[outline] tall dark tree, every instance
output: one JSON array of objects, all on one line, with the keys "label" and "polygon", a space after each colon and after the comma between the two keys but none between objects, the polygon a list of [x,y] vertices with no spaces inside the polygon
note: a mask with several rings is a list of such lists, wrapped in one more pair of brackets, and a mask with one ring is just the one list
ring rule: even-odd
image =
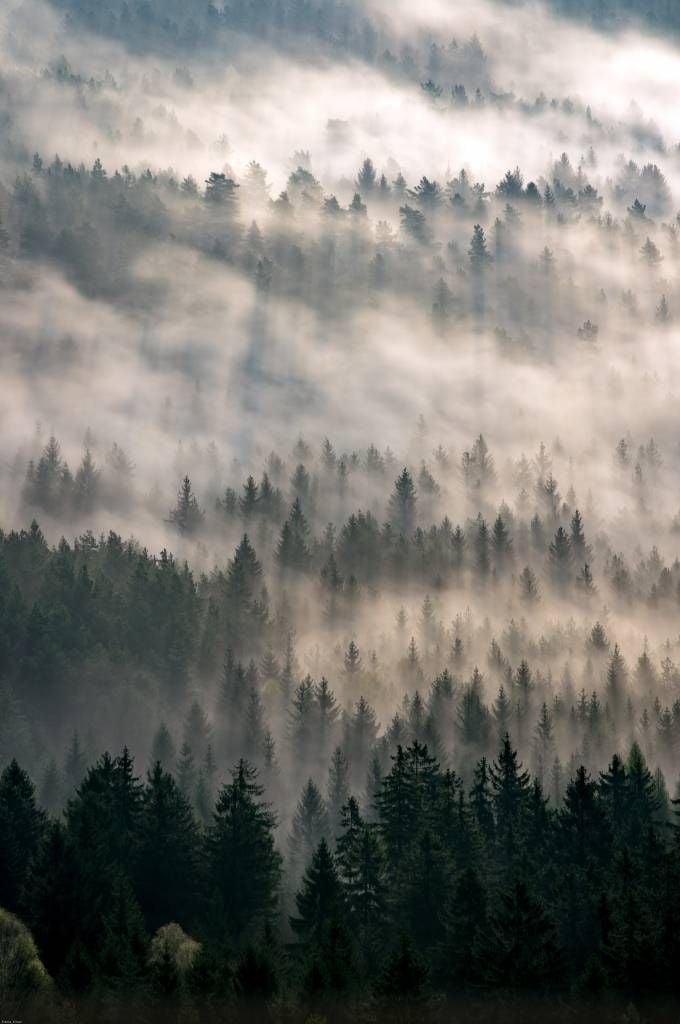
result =
[{"label": "tall dark tree", "polygon": [[25,887],[31,870],[46,831],[47,823],[45,812],[37,806],[34,787],[28,775],[19,766],[15,759],[0,774],[0,906],[9,912],[21,914],[27,897]]},{"label": "tall dark tree", "polygon": [[223,787],[218,798],[213,821],[207,832],[207,867],[211,898],[212,931],[219,937],[241,938],[272,918],[277,904],[281,871],[281,857],[275,847],[273,833],[277,821],[268,805],[262,801],[262,787],[257,783],[256,774],[246,761],[241,760],[233,771],[231,783]]}]

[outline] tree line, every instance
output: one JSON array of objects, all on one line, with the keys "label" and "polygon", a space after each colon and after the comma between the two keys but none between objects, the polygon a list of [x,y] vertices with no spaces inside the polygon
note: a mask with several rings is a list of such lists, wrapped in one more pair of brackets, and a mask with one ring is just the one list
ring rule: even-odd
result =
[{"label": "tree line", "polygon": [[419,1002],[441,993],[502,990],[508,992],[677,994],[680,863],[675,811],[657,786],[636,743],[624,760],[617,754],[595,778],[581,765],[567,783],[562,802],[551,807],[538,780],[522,767],[507,733],[495,758],[476,762],[469,785],[451,768],[443,769],[424,744],[399,745],[372,799],[348,794],[334,810],[309,783],[296,812],[287,858],[276,835],[277,816],[253,767],[241,759],[219,792],[207,822],[199,822],[173,776],[157,760],[142,782],[127,748],[117,758],[105,753],[91,766],[60,816],[49,816],[38,803],[30,777],[12,760],[0,777],[0,907],[29,926],[46,971],[63,992],[205,1001],[274,1000],[286,991],[305,1002],[349,998]]}]

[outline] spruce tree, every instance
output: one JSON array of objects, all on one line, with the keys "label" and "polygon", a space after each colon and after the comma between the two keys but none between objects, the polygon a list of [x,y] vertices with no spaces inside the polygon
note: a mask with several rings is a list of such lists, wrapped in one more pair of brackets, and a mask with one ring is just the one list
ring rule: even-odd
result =
[{"label": "spruce tree", "polygon": [[162,925],[174,920],[184,927],[190,925],[196,910],[200,884],[200,864],[201,854],[198,831],[189,802],[183,795],[172,776],[164,770],[160,762],[156,762],[148,775],[142,798],[142,810],[134,874],[137,894],[149,931],[154,932]]},{"label": "spruce tree", "polygon": [[28,775],[19,766],[15,759],[0,774],[0,907],[12,913],[22,914],[25,896],[24,888],[46,831],[47,819],[44,811],[38,807],[33,785]]},{"label": "spruce tree", "polygon": [[275,848],[273,835],[276,820],[268,805],[262,801],[262,787],[258,784],[255,772],[246,761],[240,760],[232,774],[232,782],[223,787],[218,798],[213,821],[207,832],[207,875],[211,896],[211,928],[217,937],[237,940],[272,918],[277,904],[281,871],[281,856]]}]

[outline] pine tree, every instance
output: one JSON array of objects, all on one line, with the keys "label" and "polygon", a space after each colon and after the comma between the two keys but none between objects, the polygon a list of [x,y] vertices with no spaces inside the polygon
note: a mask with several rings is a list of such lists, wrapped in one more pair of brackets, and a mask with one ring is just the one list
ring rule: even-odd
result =
[{"label": "pine tree", "polygon": [[187,800],[192,801],[194,797],[197,775],[196,762],[192,751],[186,741],[182,746],[176,768],[176,776],[179,789],[182,794]]},{"label": "pine tree", "polygon": [[415,487],[410,473],[405,467],[395,482],[394,489],[389,501],[388,510],[388,516],[392,526],[405,537],[410,537],[415,527],[416,515],[416,504],[417,500]]},{"label": "pine tree", "polygon": [[259,488],[254,478],[251,474],[247,479],[243,490],[243,494],[239,501],[239,510],[244,519],[250,519],[256,512],[258,508],[259,496]]},{"label": "pine tree", "polygon": [[373,163],[370,158],[366,158],[363,163],[357,176],[356,183],[357,191],[366,196],[375,189],[377,177]]},{"label": "pine tree", "polygon": [[488,848],[492,844],[495,830],[494,807],[490,767],[486,757],[482,757],[476,765],[474,771],[474,780],[470,792],[470,806],[478,829]]},{"label": "pine tree", "polygon": [[231,213],[236,206],[237,198],[236,190],[240,187],[233,179],[220,172],[211,172],[206,182],[205,197],[206,201],[221,206]]},{"label": "pine tree", "polygon": [[501,854],[507,864],[511,864],[516,856],[522,844],[530,787],[529,772],[523,771],[518,761],[517,753],[512,747],[507,733],[502,741],[502,745],[497,759],[490,768],[490,774],[497,833]]},{"label": "pine tree", "polygon": [[554,744],[554,730],[553,717],[546,703],[543,701],[535,731],[535,748],[536,774],[539,781],[543,784],[551,761]]},{"label": "pine tree", "polygon": [[319,944],[324,941],[329,926],[333,918],[344,914],[344,896],[335,861],[330,851],[325,838],[321,838],[309,859],[309,865],[304,874],[301,888],[295,897],[296,915],[290,918],[291,927],[303,941]]},{"label": "pine tree", "polygon": [[171,770],[174,766],[176,755],[175,745],[171,735],[165,723],[161,722],[156,732],[152,743],[151,754],[151,762],[153,766],[158,762],[167,771]]},{"label": "pine tree", "polygon": [[354,640],[351,640],[344,657],[344,663],[345,671],[350,677],[360,672],[361,668],[361,658],[359,650]]},{"label": "pine tree", "polygon": [[470,264],[474,273],[480,273],[493,260],[488,251],[485,234],[481,225],[475,224],[473,234],[468,253]]},{"label": "pine tree", "polygon": [[626,693],[627,672],[625,662],[619,648],[616,643],[608,664],[606,688],[607,698],[613,713],[619,715],[624,704]]},{"label": "pine tree", "polygon": [[543,906],[532,894],[525,882],[517,881],[506,891],[501,893],[498,904],[490,910],[488,930],[480,954],[486,984],[511,991],[553,991],[562,978],[563,958],[553,921]]},{"label": "pine tree", "polygon": [[189,748],[196,759],[201,761],[205,756],[206,751],[211,739],[212,732],[206,715],[198,700],[193,700],[184,722],[183,737],[183,745]]},{"label": "pine tree", "polygon": [[45,770],[41,784],[39,798],[40,806],[53,816],[57,814],[61,808],[63,795],[63,781],[55,759],[51,758]]},{"label": "pine tree", "polygon": [[587,870],[590,861],[603,857],[606,851],[605,842],[605,826],[604,811],[598,798],[598,788],[596,782],[592,780],[584,766],[579,766],[573,779],[568,782],[560,815],[560,834],[566,846],[563,855],[569,866]]},{"label": "pine tree", "polygon": [[633,743],[627,760],[627,803],[629,838],[634,843],[639,843],[653,823],[660,806],[660,801],[653,775],[650,771],[638,743]]},{"label": "pine tree", "polygon": [[400,1003],[418,1003],[426,997],[429,978],[429,971],[426,964],[416,951],[407,937],[403,936],[398,945],[386,960],[376,986],[376,990],[379,996]]},{"label": "pine tree", "polygon": [[296,498],[292,506],[290,514],[282,528],[276,554],[280,567],[285,570],[295,570],[300,571],[307,568],[310,558],[310,554],[307,542],[309,527],[301,506],[300,499]]},{"label": "pine tree", "polygon": [[125,992],[136,988],[146,973],[146,969],[149,943],[142,916],[131,885],[125,875],[117,874],[102,919],[102,935],[96,949],[96,972],[106,987]]},{"label": "pine tree", "polygon": [[91,514],[95,508],[98,499],[99,481],[100,474],[95,465],[90,449],[86,448],[81,464],[77,471],[74,483],[74,503],[76,513],[80,515]]},{"label": "pine tree", "polygon": [[242,743],[242,752],[251,764],[259,763],[264,745],[264,739],[266,731],[266,727],[262,702],[256,687],[251,687],[249,694],[245,717],[245,725]]},{"label": "pine tree", "polygon": [[276,822],[268,805],[261,800],[263,790],[256,780],[256,772],[242,759],[232,773],[232,782],[222,788],[217,801],[213,822],[207,832],[208,878],[211,889],[212,929],[217,936],[239,939],[258,925],[271,919],[277,904],[281,870],[281,858],[274,845],[273,832]]},{"label": "pine tree", "polygon": [[337,860],[339,871],[345,890],[350,921],[358,936],[360,946],[365,954],[375,950],[375,944],[381,934],[384,923],[388,897],[388,887],[384,857],[377,829],[374,825],[363,821],[356,800],[351,797],[341,810],[341,831],[337,843]]},{"label": "pine tree", "polygon": [[0,907],[12,913],[21,913],[23,909],[24,889],[32,865],[46,831],[47,819],[44,811],[37,806],[34,788],[29,776],[19,766],[15,759],[0,774]]},{"label": "pine tree", "polygon": [[234,612],[244,612],[248,602],[253,600],[260,585],[262,569],[248,535],[244,534],[242,539],[228,565],[227,571],[226,588],[227,596]]},{"label": "pine tree", "polygon": [[502,683],[499,688],[497,696],[493,704],[492,711],[494,726],[497,742],[502,742],[504,736],[509,732],[511,713],[511,702]]},{"label": "pine tree", "polygon": [[337,837],[341,823],[341,812],[349,797],[349,767],[347,759],[341,747],[337,746],[333,751],[328,773],[327,796],[326,800],[329,822],[330,837]]},{"label": "pine tree", "polygon": [[289,731],[291,746],[294,751],[298,774],[303,773],[310,759],[314,740],[315,698],[315,687],[311,676],[306,676],[297,687],[291,703],[289,715],[290,724]]},{"label": "pine tree", "polygon": [[378,725],[374,709],[362,695],[354,706],[348,725],[347,740],[345,745],[353,779],[362,783],[365,777],[373,747],[375,743],[378,731]]},{"label": "pine tree", "polygon": [[557,588],[564,589],[569,581],[572,562],[572,553],[570,537],[561,525],[556,532],[554,538],[549,547],[549,566],[552,580]]},{"label": "pine tree", "polygon": [[73,733],[71,743],[66,758],[64,766],[64,776],[66,792],[73,790],[79,786],[85,774],[86,768],[86,759],[80,741],[78,731]]},{"label": "pine tree", "polygon": [[447,989],[457,992],[482,980],[483,965],[480,961],[480,946],[486,930],[487,918],[487,892],[477,872],[473,867],[468,867],[459,876],[452,894],[443,912],[445,934],[442,951],[441,972]]},{"label": "pine tree", "polygon": [[142,811],[135,870],[136,891],[149,930],[153,932],[172,919],[185,927],[192,921],[197,905],[199,890],[200,849],[198,832],[189,802],[183,795],[171,775],[164,770],[158,761],[149,772],[142,800]]},{"label": "pine tree", "polygon": [[290,859],[293,866],[293,870],[299,872],[310,860],[314,851],[322,840],[328,838],[329,824],[327,809],[319,790],[310,777],[304,788],[294,814],[289,842]]},{"label": "pine tree", "polygon": [[512,541],[510,537],[509,532],[501,514],[499,513],[496,518],[492,533],[492,545],[494,556],[494,563],[497,573],[502,574],[510,563],[512,556]]},{"label": "pine tree", "polygon": [[604,808],[616,841],[622,837],[626,814],[628,782],[626,768],[619,756],[615,754],[605,773],[600,773],[598,787]]},{"label": "pine tree", "polygon": [[179,491],[176,507],[170,511],[169,520],[178,530],[180,534],[189,536],[198,532],[204,523],[204,515],[193,492],[191,482],[188,476],[185,476]]},{"label": "pine tree", "polygon": [[529,566],[525,566],[521,573],[519,578],[520,590],[520,598],[525,604],[532,605],[536,603],[540,600],[540,592],[536,576]]},{"label": "pine tree", "polygon": [[324,839],[315,851],[303,878],[302,885],[295,898],[296,914],[290,917],[290,925],[299,938],[299,950],[306,959],[304,987],[309,995],[317,995],[327,989],[339,992],[346,990],[353,972],[353,944],[345,924],[346,908],[343,890],[334,859]]}]

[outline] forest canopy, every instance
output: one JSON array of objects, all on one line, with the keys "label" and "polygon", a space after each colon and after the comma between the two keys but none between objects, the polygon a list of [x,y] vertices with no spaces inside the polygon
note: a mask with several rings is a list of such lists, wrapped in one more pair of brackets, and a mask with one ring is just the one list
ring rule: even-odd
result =
[{"label": "forest canopy", "polygon": [[653,0],[444,3],[313,0],[11,0],[0,16],[0,424],[0,1009],[3,1019],[60,1021],[379,1020],[663,1021],[677,1018],[680,914],[680,444],[677,431],[680,192],[675,6]]}]

